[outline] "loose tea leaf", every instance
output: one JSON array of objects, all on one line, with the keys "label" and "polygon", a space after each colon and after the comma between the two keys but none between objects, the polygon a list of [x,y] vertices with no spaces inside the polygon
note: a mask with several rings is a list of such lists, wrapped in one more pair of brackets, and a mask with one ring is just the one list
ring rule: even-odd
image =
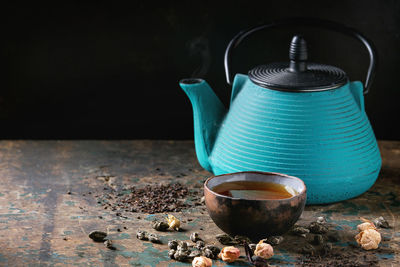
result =
[{"label": "loose tea leaf", "polygon": [[305,239],[306,235],[311,231],[309,229],[299,226],[294,226],[291,231],[292,234],[304,237]]},{"label": "loose tea leaf", "polygon": [[247,243],[251,243],[251,241],[248,237],[244,236],[236,235],[233,239],[233,240],[235,244],[239,244],[241,245],[246,242]]},{"label": "loose tea leaf", "polygon": [[112,250],[116,250],[116,249],[113,244],[111,240],[106,240],[104,243],[104,244],[106,247],[107,248]]},{"label": "loose tea leaf", "polygon": [[230,236],[226,234],[219,234],[215,236],[218,241],[223,245],[233,245],[237,244],[237,241],[236,241]]},{"label": "loose tea leaf", "polygon": [[312,245],[308,244],[305,245],[305,246],[301,248],[301,253],[305,254],[314,255],[316,251],[314,247]]},{"label": "loose tea leaf", "polygon": [[97,242],[104,242],[107,235],[105,232],[95,230],[95,231],[90,232],[88,236],[94,241]]},{"label": "loose tea leaf", "polygon": [[188,250],[188,246],[187,242],[183,241],[182,241],[178,242],[178,244],[177,249],[180,250],[184,250],[184,251]]},{"label": "loose tea leaf", "polygon": [[213,259],[217,259],[217,255],[219,254],[214,254],[210,249],[206,248],[204,248],[203,251],[203,255],[208,258]]},{"label": "loose tea leaf", "polygon": [[166,231],[169,227],[168,223],[165,222],[153,221],[152,226],[155,230],[160,231]]},{"label": "loose tea leaf", "polygon": [[200,251],[205,245],[204,241],[200,240],[196,242],[195,248],[199,249]]},{"label": "loose tea leaf", "polygon": [[221,249],[219,247],[212,245],[207,245],[203,248],[211,250],[213,254],[217,255],[216,256],[220,253]]},{"label": "loose tea leaf", "polygon": [[148,240],[147,233],[148,232],[144,231],[138,230],[140,231],[137,231],[136,237],[140,240]]},{"label": "loose tea leaf", "polygon": [[379,217],[374,219],[373,222],[374,223],[376,227],[381,228],[388,228],[390,227],[388,222],[381,216]]},{"label": "loose tea leaf", "polygon": [[331,243],[327,243],[323,245],[321,253],[324,255],[330,253],[333,247]]},{"label": "loose tea leaf", "polygon": [[197,232],[193,232],[190,236],[190,240],[193,242],[196,242],[202,239],[199,238],[199,234]]},{"label": "loose tea leaf", "polygon": [[192,259],[196,257],[198,257],[202,255],[202,252],[200,250],[194,249],[196,250],[191,251],[189,255],[188,254],[188,258]]},{"label": "loose tea leaf", "polygon": [[182,250],[178,249],[178,251],[177,249],[174,255],[174,259],[178,261],[181,261],[182,262],[187,260],[189,255],[189,252],[186,250]]},{"label": "loose tea leaf", "polygon": [[168,246],[171,250],[172,249],[176,250],[178,245],[178,241],[176,240],[172,240],[168,242]]},{"label": "loose tea leaf", "polygon": [[316,234],[313,239],[313,243],[316,245],[320,245],[323,244],[324,240],[322,235],[320,234]]},{"label": "loose tea leaf", "polygon": [[274,246],[279,244],[284,240],[283,236],[272,236],[268,238],[266,242]]},{"label": "loose tea leaf", "polygon": [[176,252],[176,250],[175,249],[171,249],[170,251],[169,249],[168,256],[172,259],[174,259],[174,255]]},{"label": "loose tea leaf", "polygon": [[157,235],[156,234],[150,233],[148,236],[149,241],[153,243],[161,243],[161,241]]},{"label": "loose tea leaf", "polygon": [[327,226],[325,224],[316,222],[312,222],[309,226],[308,228],[311,233],[318,234],[323,234],[327,232],[328,230]]}]

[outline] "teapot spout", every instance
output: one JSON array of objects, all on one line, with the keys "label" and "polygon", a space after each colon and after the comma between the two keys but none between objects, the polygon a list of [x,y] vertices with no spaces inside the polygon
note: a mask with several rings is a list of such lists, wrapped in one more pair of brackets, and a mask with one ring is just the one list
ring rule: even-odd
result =
[{"label": "teapot spout", "polygon": [[200,164],[203,168],[211,172],[212,172],[212,167],[209,160],[209,157],[212,150],[219,127],[226,112],[224,105],[222,103],[205,80],[201,79],[195,79],[192,78],[188,79],[184,79],[180,81],[180,86],[190,99],[193,108],[194,126],[194,136],[196,153]]}]

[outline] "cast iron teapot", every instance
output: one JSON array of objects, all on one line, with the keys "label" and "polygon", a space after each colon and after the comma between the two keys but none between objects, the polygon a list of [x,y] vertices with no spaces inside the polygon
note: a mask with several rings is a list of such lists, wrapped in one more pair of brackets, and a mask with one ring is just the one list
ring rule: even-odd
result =
[{"label": "cast iron teapot", "polygon": [[256,67],[249,71],[248,75],[236,74],[233,84],[230,107],[227,111],[205,80],[199,79],[182,79],[179,84],[192,102],[194,117],[195,146],[198,159],[201,166],[216,175],[242,171],[260,171],[284,173],[301,178],[307,186],[307,204],[315,204],[335,202],[351,198],[361,194],[370,188],[377,179],[381,165],[381,159],[376,139],[364,109],[364,95],[368,92],[375,72],[376,54],[372,45],[363,35],[353,29],[330,21],[300,18],[279,21],[255,27],[241,32],[233,38],[227,47],[225,55],[225,71],[228,84],[231,84],[230,62],[232,51],[244,39],[251,34],[261,30],[286,26],[307,26],[327,29],[353,37],[360,41],[368,51],[370,60],[365,86],[359,81],[350,81],[344,71],[337,67],[307,62],[307,51],[305,39],[298,35],[294,36],[290,45],[288,63],[272,63]]}]

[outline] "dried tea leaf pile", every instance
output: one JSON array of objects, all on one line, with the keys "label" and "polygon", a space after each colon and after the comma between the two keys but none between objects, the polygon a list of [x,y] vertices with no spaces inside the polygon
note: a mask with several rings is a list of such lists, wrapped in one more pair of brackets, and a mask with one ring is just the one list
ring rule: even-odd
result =
[{"label": "dried tea leaf pile", "polygon": [[[157,184],[147,185],[144,187],[131,187],[128,189],[124,189],[129,193],[122,194],[115,191],[104,193],[100,197],[98,202],[102,204],[106,210],[109,208],[114,211],[141,212],[153,214],[154,213],[179,212],[194,206],[201,205],[200,200],[200,193],[195,190],[190,190],[185,186],[179,183],[175,183],[173,184]],[[194,201],[187,201],[188,199]]]}]

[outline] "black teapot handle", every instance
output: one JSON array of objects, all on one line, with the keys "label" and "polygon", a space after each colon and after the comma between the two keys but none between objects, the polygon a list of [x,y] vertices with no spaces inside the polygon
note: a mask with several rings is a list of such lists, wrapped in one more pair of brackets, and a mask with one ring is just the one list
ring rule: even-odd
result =
[{"label": "black teapot handle", "polygon": [[257,26],[240,32],[231,40],[227,47],[225,52],[224,63],[225,71],[227,82],[230,86],[232,83],[232,78],[230,65],[231,63],[232,52],[241,42],[244,39],[250,35],[258,31],[269,28],[274,28],[284,26],[303,26],[326,29],[344,34],[352,37],[362,42],[365,47],[368,51],[370,60],[365,83],[364,95],[368,93],[376,71],[377,59],[377,55],[376,50],[371,42],[359,32],[354,29],[338,23],[326,20],[311,18],[293,18],[289,19],[286,19],[274,21],[270,23]]}]

